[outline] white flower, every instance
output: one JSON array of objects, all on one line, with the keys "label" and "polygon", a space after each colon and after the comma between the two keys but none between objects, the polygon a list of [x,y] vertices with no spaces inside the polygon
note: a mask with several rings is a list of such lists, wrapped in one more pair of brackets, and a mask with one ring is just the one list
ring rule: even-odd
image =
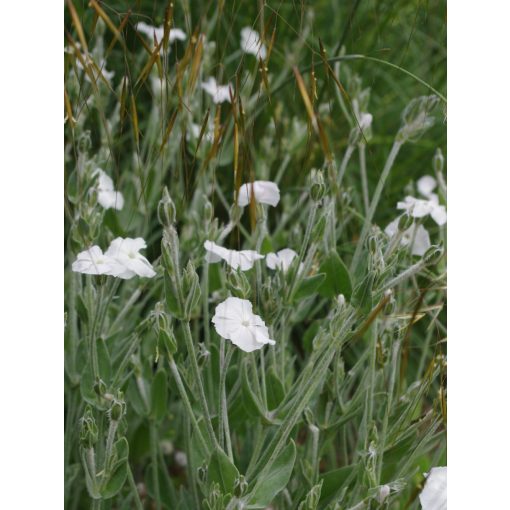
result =
[{"label": "white flower", "polygon": [[[284,273],[288,270],[291,264],[294,259],[298,254],[294,250],[287,248],[281,250],[276,253],[268,253],[266,256],[266,263],[267,267],[273,270],[277,268],[282,270]],[[299,272],[303,269],[303,263],[300,263]]]},{"label": "white flower", "polygon": [[420,199],[410,196],[406,196],[403,202],[397,202],[397,209],[406,210],[412,217],[419,218],[430,215],[438,225],[443,225],[446,223],[447,217],[445,206],[439,204],[439,200],[436,194],[432,194],[428,200]]},{"label": "white flower", "polygon": [[[153,40],[154,35],[159,44],[163,38],[164,34],[164,26],[156,27],[152,26],[142,21],[137,24],[136,29],[146,35],[152,40]],[[169,30],[169,43],[172,44],[175,40],[179,40],[183,41],[186,39],[186,35],[184,31],[178,28],[174,28]]]},{"label": "white flower", "polygon": [[222,103],[226,101],[230,102],[230,94],[229,90],[231,85],[218,85],[214,77],[210,77],[206,82],[202,82],[201,85],[202,89],[212,97],[214,103],[217,104]]},{"label": "white flower", "polygon": [[431,469],[430,473],[428,475],[424,488],[419,496],[420,502],[423,510],[447,510],[447,467],[436,467]]},{"label": "white flower", "polygon": [[377,495],[377,501],[381,504],[384,502],[389,495],[391,491],[391,489],[389,485],[382,485],[381,487],[380,485]]},{"label": "white flower", "polygon": [[76,260],[72,263],[72,271],[80,273],[98,275],[108,275],[117,276],[125,271],[124,267],[115,260],[103,253],[99,246],[95,245],[86,250],[79,253]]},{"label": "white flower", "polygon": [[115,191],[112,179],[101,169],[97,168],[92,175],[97,176],[98,183],[97,188],[99,204],[106,209],[113,208],[117,210],[122,210],[124,203],[124,199],[122,193]]},{"label": "white flower", "polygon": [[426,174],[425,176],[421,177],[417,182],[417,188],[419,193],[424,196],[428,198],[435,195],[431,192],[437,187],[437,183],[435,178]]},{"label": "white flower", "polygon": [[249,27],[246,27],[241,30],[241,49],[246,53],[258,56],[263,59],[267,58],[266,57],[267,53],[265,45],[261,42],[259,33]]},{"label": "white flower", "polygon": [[112,241],[105,255],[111,257],[124,267],[124,271],[116,276],[125,279],[129,279],[136,275],[151,278],[157,274],[148,260],[138,251],[147,247],[144,239],[140,238],[135,239],[118,237]]},{"label": "white flower", "polygon": [[252,183],[245,183],[239,188],[238,199],[238,205],[241,207],[245,207],[250,203],[252,195],[253,195],[255,201],[259,203],[270,205],[274,207],[277,205],[280,199],[280,192],[276,183],[269,181],[255,181]]},{"label": "white flower", "polygon": [[264,258],[264,256],[252,250],[242,250],[240,251],[232,250],[222,247],[211,241],[208,240],[204,242],[204,246],[207,251],[206,256],[206,260],[211,263],[219,262],[222,258],[224,260],[236,271],[239,267],[243,271],[250,270],[253,266],[255,261]]},{"label": "white flower", "polygon": [[[404,246],[409,246],[412,241],[411,251],[412,255],[423,256],[431,245],[429,233],[422,225],[413,224],[411,227],[404,231],[400,242]],[[400,217],[399,217],[393,221],[386,227],[385,232],[389,237],[393,237],[397,233]]]},{"label": "white flower", "polygon": [[251,352],[261,348],[266,344],[274,345],[275,341],[269,338],[269,331],[261,317],[252,313],[252,305],[250,301],[234,297],[229,297],[217,306],[212,321],[218,334],[222,337],[229,340],[246,352]]}]

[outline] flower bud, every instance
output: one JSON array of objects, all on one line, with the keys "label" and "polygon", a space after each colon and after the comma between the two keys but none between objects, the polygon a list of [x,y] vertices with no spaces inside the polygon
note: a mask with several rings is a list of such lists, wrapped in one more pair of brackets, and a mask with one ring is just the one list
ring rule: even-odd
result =
[{"label": "flower bud", "polygon": [[433,94],[429,96],[423,96],[413,99],[406,107],[402,115],[402,125],[397,135],[397,140],[402,143],[409,141],[413,142],[420,138],[434,123],[434,119],[430,114],[439,102],[439,98]]},{"label": "flower bud", "polygon": [[124,401],[122,392],[118,391],[118,395],[112,398],[111,405],[108,414],[111,421],[119,421],[124,415],[126,411],[126,405]]},{"label": "flower bud", "polygon": [[80,442],[83,447],[88,449],[93,447],[97,443],[98,437],[98,429],[93,416],[91,408],[87,405],[84,416],[80,420]]},{"label": "flower bud", "polygon": [[162,254],[163,265],[170,276],[172,277],[179,272],[179,238],[175,229],[172,225],[164,228],[161,248]]},{"label": "flower bud", "polygon": [[212,205],[205,195],[204,196],[204,201],[205,199],[203,213],[204,211],[204,218],[207,223],[209,223],[213,220],[214,216],[214,210]]},{"label": "flower bud", "polygon": [[89,151],[92,145],[91,139],[91,135],[89,130],[85,130],[81,135],[78,140],[78,145],[77,143],[78,151],[81,154],[87,154]]},{"label": "flower bud", "polygon": [[106,391],[106,386],[105,382],[101,379],[97,378],[94,384],[93,388],[96,394],[101,397],[105,395]]},{"label": "flower bud", "polygon": [[444,158],[442,152],[440,148],[437,148],[436,152],[433,159],[433,164],[436,174],[441,173],[442,173],[444,166]]},{"label": "flower bud", "polygon": [[310,175],[309,179],[310,185],[310,194],[313,200],[316,202],[320,201],[323,197],[326,191],[326,187],[323,174],[321,170],[312,169]]},{"label": "flower bud", "polygon": [[185,301],[184,312],[186,317],[190,318],[193,312],[198,305],[201,297],[201,292],[199,278],[193,264],[190,259],[183,273],[182,286],[183,284],[183,294],[185,297]]},{"label": "flower bud", "polygon": [[399,218],[398,225],[398,230],[403,233],[411,227],[414,221],[413,217],[406,213]]},{"label": "flower bud", "polygon": [[176,219],[176,212],[175,205],[171,198],[166,186],[163,191],[162,197],[158,204],[157,213],[158,219],[160,223],[163,227],[167,227],[173,225]]},{"label": "flower bud", "polygon": [[383,485],[378,488],[377,496],[376,494],[376,499],[380,505],[381,504],[386,500],[386,499],[389,495],[391,490],[389,485]]},{"label": "flower bud", "polygon": [[426,251],[423,257],[425,264],[430,265],[434,265],[439,261],[443,254],[443,249],[442,245],[433,245]]},{"label": "flower bud", "polygon": [[248,483],[245,478],[244,475],[240,475],[235,481],[234,486],[234,495],[239,498],[241,497],[245,494],[248,487]]},{"label": "flower bud", "polygon": [[243,299],[249,299],[251,292],[251,287],[247,277],[243,271],[239,270],[235,271],[231,270],[227,278],[227,287],[235,298],[236,297]]}]

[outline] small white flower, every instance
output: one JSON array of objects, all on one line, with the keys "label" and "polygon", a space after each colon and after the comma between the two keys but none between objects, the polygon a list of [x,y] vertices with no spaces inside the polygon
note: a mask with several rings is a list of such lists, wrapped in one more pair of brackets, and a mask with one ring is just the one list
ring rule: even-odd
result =
[{"label": "small white flower", "polygon": [[439,226],[446,224],[447,216],[445,206],[439,204],[439,200],[436,194],[431,194],[428,200],[420,199],[410,196],[406,196],[403,202],[397,202],[397,209],[406,210],[412,217],[419,218],[430,215]]},{"label": "small white flower", "polygon": [[212,97],[214,103],[217,104],[225,102],[225,101],[230,102],[230,91],[229,93],[230,86],[229,84],[225,85],[218,85],[214,77],[210,77],[206,82],[202,82],[201,86],[204,91]]},{"label": "small white flower", "polygon": [[252,313],[252,305],[250,301],[234,297],[229,297],[224,301],[217,305],[212,321],[218,334],[222,337],[229,340],[247,353],[261,348],[266,344],[274,345],[275,341],[269,338],[269,331],[261,317]]},{"label": "small white flower", "polygon": [[124,203],[123,193],[115,191],[112,179],[101,169],[97,168],[92,175],[97,176],[98,186],[97,184],[98,201],[100,205],[106,209],[113,208],[117,210],[122,210]]},{"label": "small white flower", "polygon": [[243,272],[252,268],[256,260],[262,259],[265,257],[252,250],[240,250],[242,251],[231,250],[218,245],[211,241],[208,240],[204,242],[204,246],[207,251],[206,256],[206,260],[211,263],[215,263],[223,259],[236,271],[239,267]]},{"label": "small white flower", "polygon": [[125,271],[124,267],[115,260],[103,253],[99,246],[95,245],[79,253],[76,260],[72,263],[72,271],[80,273],[98,275],[108,275],[117,276]]},{"label": "small white flower", "polygon": [[[140,32],[145,34],[152,40],[153,40],[154,35],[159,44],[164,36],[164,26],[155,27],[148,24],[142,21],[137,24],[136,29]],[[169,30],[169,43],[172,44],[175,40],[179,40],[183,41],[186,40],[186,35],[184,31],[178,28],[174,28]]]},{"label": "small white flower", "polygon": [[239,188],[238,199],[238,205],[241,207],[245,207],[250,203],[252,195],[256,202],[270,205],[274,207],[277,205],[280,199],[280,192],[276,183],[269,181],[255,181],[252,183],[245,183]]},{"label": "small white flower", "polygon": [[139,253],[139,250],[146,248],[146,244],[143,238],[137,238],[135,239],[118,237],[112,241],[105,255],[111,257],[123,266],[124,270],[121,274],[115,275],[125,279],[129,279],[136,275],[143,277],[151,278],[157,274],[148,260],[144,256]]},{"label": "small white flower", "polygon": [[424,196],[428,198],[434,196],[433,191],[437,186],[437,183],[435,178],[429,175],[422,176],[417,182],[417,188],[419,193]]},{"label": "small white flower", "polygon": [[[288,270],[291,264],[294,259],[298,254],[294,250],[287,248],[281,250],[276,253],[268,253],[266,256],[266,264],[268,268],[273,269],[281,269],[284,273]],[[303,263],[300,263],[299,272],[302,271]]]},{"label": "small white flower", "polygon": [[249,27],[246,27],[241,30],[241,48],[245,53],[254,55],[258,56],[264,60],[266,57],[267,53],[265,45],[261,41],[259,33]]},{"label": "small white flower", "polygon": [[[401,245],[408,246],[412,243],[411,250],[412,255],[423,256],[431,245],[430,237],[428,231],[421,225],[412,224],[412,226],[403,232],[401,240]],[[393,237],[397,232],[400,217],[393,221],[386,227],[385,232],[389,237]]]},{"label": "small white flower", "polygon": [[447,510],[447,467],[436,467],[431,469],[430,473],[428,475],[424,488],[419,496],[420,502],[423,510]]}]

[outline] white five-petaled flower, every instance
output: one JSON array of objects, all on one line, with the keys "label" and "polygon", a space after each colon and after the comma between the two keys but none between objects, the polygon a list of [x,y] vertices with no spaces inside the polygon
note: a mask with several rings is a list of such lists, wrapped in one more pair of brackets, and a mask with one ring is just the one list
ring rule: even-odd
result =
[{"label": "white five-petaled flower", "polygon": [[[159,44],[163,38],[164,34],[164,27],[162,26],[158,27],[152,26],[142,21],[137,24],[136,28],[139,32],[143,33],[153,40],[154,35]],[[175,40],[179,40],[183,41],[186,39],[186,35],[184,31],[178,28],[174,28],[169,30],[169,43],[172,44]]]},{"label": "white five-petaled flower", "polygon": [[406,196],[404,200],[397,203],[397,209],[402,210],[406,210],[412,217],[419,218],[430,215],[435,222],[440,226],[445,224],[447,219],[446,209],[445,206],[439,204],[438,195],[432,194],[429,199],[425,200],[416,198],[411,196]]},{"label": "white five-petaled flower", "polygon": [[124,203],[124,199],[121,192],[115,191],[112,179],[101,169],[97,168],[92,175],[97,176],[98,185],[97,183],[98,202],[105,209],[113,208],[117,210],[122,210]]},{"label": "white five-petaled flower", "polygon": [[246,27],[241,30],[241,48],[245,53],[254,55],[259,57],[264,60],[266,57],[267,53],[265,45],[261,41],[259,33],[249,27]]},{"label": "white five-petaled flower", "polygon": [[224,301],[217,305],[212,321],[218,334],[222,337],[229,340],[244,351],[249,352],[260,349],[266,344],[274,345],[275,341],[269,338],[269,331],[261,317],[252,313],[252,305],[250,301],[234,297],[229,297]]},{"label": "white five-petaled flower", "polygon": [[[291,264],[294,259],[298,254],[293,250],[289,248],[286,248],[281,250],[276,253],[268,253],[266,256],[266,264],[268,268],[273,269],[281,269],[284,273],[288,270]],[[303,269],[303,263],[300,263],[299,272]]]},{"label": "white five-petaled flower", "polygon": [[245,183],[239,188],[238,197],[238,204],[241,208],[247,206],[251,201],[252,195],[256,203],[267,204],[275,207],[278,203],[280,199],[280,192],[276,183],[269,181],[255,181],[252,183]]},{"label": "white five-petaled flower", "polygon": [[230,102],[230,85],[218,85],[216,80],[214,77],[210,77],[206,82],[202,82],[201,86],[204,91],[212,97],[214,103],[217,104],[222,103],[226,101]]},{"label": "white five-petaled flower", "polygon": [[125,271],[124,267],[111,257],[104,254],[99,246],[95,245],[79,253],[76,260],[72,263],[72,270],[79,273],[95,275],[107,275],[118,276]]},{"label": "white five-petaled flower", "polygon": [[419,496],[420,502],[423,510],[447,510],[447,467],[436,467],[431,469],[430,473],[428,474],[424,488]]},{"label": "white five-petaled flower", "polygon": [[157,274],[148,260],[143,255],[139,253],[140,250],[146,248],[146,244],[143,238],[137,238],[135,239],[118,237],[112,241],[105,255],[112,258],[124,267],[124,271],[116,276],[125,279],[129,279],[136,275],[151,278]]},{"label": "white five-petaled flower", "polygon": [[[430,237],[428,231],[421,225],[412,224],[412,226],[403,232],[401,240],[401,245],[408,246],[412,243],[411,250],[412,255],[423,256],[431,245]],[[385,232],[389,237],[393,237],[397,233],[400,217],[399,217],[393,221],[385,228]]]},{"label": "white five-petaled flower", "polygon": [[246,271],[252,268],[256,260],[262,259],[265,257],[252,250],[240,250],[242,251],[231,250],[218,245],[211,241],[208,240],[204,242],[204,246],[207,252],[206,255],[206,260],[211,263],[219,262],[222,258],[224,260],[236,271],[239,267],[242,271]]}]

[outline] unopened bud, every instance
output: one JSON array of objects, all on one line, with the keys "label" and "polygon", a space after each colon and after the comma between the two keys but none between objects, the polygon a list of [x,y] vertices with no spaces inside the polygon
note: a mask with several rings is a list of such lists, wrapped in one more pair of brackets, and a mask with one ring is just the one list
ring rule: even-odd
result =
[{"label": "unopened bud", "polygon": [[310,194],[313,200],[317,202],[322,199],[326,191],[326,187],[323,174],[321,170],[312,169],[310,175]]},{"label": "unopened bud", "polygon": [[201,297],[201,292],[198,274],[197,274],[193,262],[189,261],[183,273],[182,286],[183,284],[183,294],[185,297],[185,317],[190,318],[193,312],[198,305]]},{"label": "unopened bud", "polygon": [[234,486],[234,495],[239,498],[241,497],[245,494],[248,487],[248,483],[245,478],[244,475],[240,475],[235,481]]},{"label": "unopened bud", "polygon": [[389,495],[391,490],[389,485],[383,485],[379,487],[376,497],[376,500],[381,504],[384,502]]},{"label": "unopened bud", "polygon": [[111,421],[119,421],[124,416],[126,409],[126,405],[123,399],[122,392],[118,392],[117,396],[113,397],[110,409],[109,410],[109,417]]},{"label": "unopened bud", "polygon": [[436,174],[441,173],[442,173],[444,166],[444,158],[442,152],[440,148],[437,148],[436,152],[433,159],[433,164]]},{"label": "unopened bud", "polygon": [[97,378],[95,382],[93,387],[96,394],[101,397],[101,396],[105,395],[106,391],[106,386],[105,382],[101,379]]},{"label": "unopened bud", "polygon": [[91,138],[91,134],[89,130],[87,130],[79,137],[77,147],[78,145],[78,152],[82,154],[87,154],[90,149],[92,145]]},{"label": "unopened bud", "polygon": [[413,217],[406,213],[399,218],[398,225],[398,230],[403,233],[404,232],[408,230],[412,225],[414,221]]},{"label": "unopened bud", "polygon": [[247,277],[244,272],[238,270],[236,271],[230,271],[227,280],[227,286],[233,296],[243,299],[249,299],[251,292],[251,287]]},{"label": "unopened bud", "polygon": [[423,96],[413,99],[406,107],[402,115],[402,126],[398,132],[397,139],[401,143],[409,141],[416,141],[427,130],[434,124],[434,118],[430,114],[439,102],[439,98],[433,94],[429,96]]},{"label": "unopened bud", "polygon": [[174,224],[176,219],[176,212],[175,205],[171,198],[166,186],[163,191],[162,197],[158,204],[157,213],[158,219],[161,225],[165,227],[170,226]]},{"label": "unopened bud", "polygon": [[433,245],[426,251],[423,257],[425,264],[430,265],[434,265],[439,261],[443,254],[443,247],[440,245]]},{"label": "unopened bud", "polygon": [[98,439],[98,429],[90,407],[87,407],[84,415],[80,421],[80,442],[83,447],[88,449],[93,447],[96,443]]}]

